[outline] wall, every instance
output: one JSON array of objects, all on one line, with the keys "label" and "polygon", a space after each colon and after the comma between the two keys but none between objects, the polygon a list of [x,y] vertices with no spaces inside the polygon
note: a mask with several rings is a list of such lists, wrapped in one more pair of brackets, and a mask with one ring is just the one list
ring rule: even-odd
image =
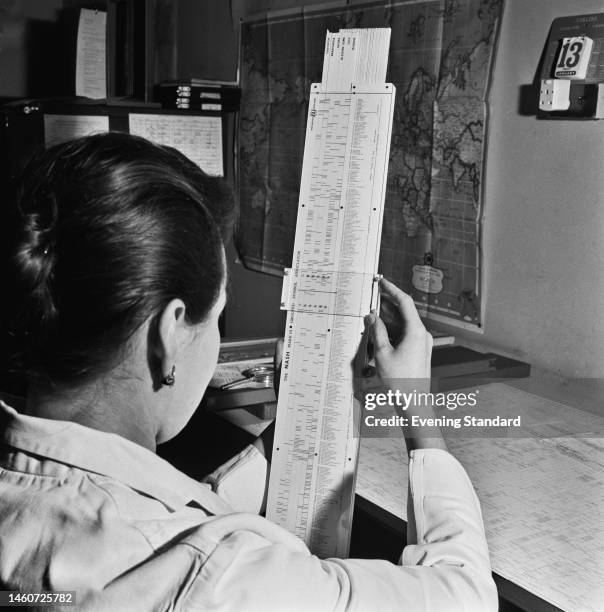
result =
[{"label": "wall", "polygon": [[[604,376],[604,328],[600,314],[604,303],[604,122],[548,121],[522,114],[520,99],[528,84],[533,83],[552,20],[559,16],[602,11],[601,0],[507,0],[504,14],[491,94],[491,113],[485,186],[484,233],[484,335],[450,328],[462,342],[482,350],[492,350],[530,362],[536,370],[547,370],[566,376]],[[278,296],[274,280],[251,272],[242,272],[247,281],[247,295],[238,295],[239,312],[252,312],[259,307],[276,311]],[[253,334],[275,333],[275,326],[262,327],[247,319]],[[241,11],[251,3],[238,2],[234,9]],[[257,9],[263,4],[261,0],[253,3]]]},{"label": "wall", "polygon": [[53,89],[52,78],[57,72],[57,67],[52,66],[53,59],[57,57],[57,46],[48,35],[55,30],[59,12],[63,6],[62,0],[0,0],[0,97],[21,97],[39,95],[48,95],[47,90],[49,86]]},{"label": "wall", "polygon": [[483,339],[466,333],[462,336],[490,348],[524,359],[538,368],[544,368],[568,376],[604,376],[604,328],[600,314],[604,303],[604,121],[547,121],[519,114],[520,87],[532,82],[553,19],[559,16],[603,11],[600,0],[532,0],[507,0],[491,96],[491,117],[488,150],[484,220],[485,333]]},{"label": "wall", "polygon": [[224,80],[235,80],[237,73],[237,34],[232,27],[232,18],[229,3],[224,0],[178,0],[174,3],[177,8],[178,31],[180,42],[178,47],[177,70],[179,77],[199,77]]}]

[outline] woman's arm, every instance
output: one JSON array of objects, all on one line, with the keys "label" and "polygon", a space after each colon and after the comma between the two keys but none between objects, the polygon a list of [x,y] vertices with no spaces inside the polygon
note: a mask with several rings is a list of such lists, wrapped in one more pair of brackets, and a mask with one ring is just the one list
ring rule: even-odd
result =
[{"label": "woman's arm", "polygon": [[[270,466],[274,438],[275,426],[275,420],[257,437],[253,444],[266,459]],[[283,339],[278,339],[275,346],[273,362],[274,370],[274,375],[273,384],[276,398],[278,398],[279,392],[279,388],[283,350]]]},{"label": "woman's arm", "polygon": [[[266,501],[268,489],[268,481],[275,429],[274,419],[254,441],[254,442],[235,457],[208,476],[204,480],[212,486],[213,490],[231,504],[234,510],[251,512],[263,514],[266,508]],[[274,357],[274,384],[275,394],[278,398],[279,384],[283,347],[283,342],[280,338],[276,343]],[[243,466],[244,470],[239,469]]]}]

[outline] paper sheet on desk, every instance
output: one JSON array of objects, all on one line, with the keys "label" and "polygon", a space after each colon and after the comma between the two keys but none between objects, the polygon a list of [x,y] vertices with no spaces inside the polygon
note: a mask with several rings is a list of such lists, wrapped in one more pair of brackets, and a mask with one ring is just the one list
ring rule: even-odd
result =
[{"label": "paper sheet on desk", "polygon": [[[480,438],[462,439],[453,437],[448,440],[450,451],[465,467],[475,487],[481,503],[493,569],[496,573],[543,599],[569,612],[601,611],[604,600],[604,522],[602,516],[604,505],[604,438],[586,438],[566,437],[550,438]],[[362,439],[356,491],[371,502],[406,520],[408,475],[403,441],[399,438]],[[482,402],[497,405],[514,405],[523,413],[535,400],[535,396],[504,384],[493,384],[481,388]],[[552,418],[559,424],[560,403],[549,402]]]},{"label": "paper sheet on desk", "polygon": [[[242,361],[231,363],[219,363],[216,368],[208,386],[215,388],[220,388],[224,385],[244,378],[243,371],[258,365],[272,365],[273,361],[262,358]],[[257,386],[250,378],[248,387],[252,388]],[[244,389],[244,386],[239,387]]]}]

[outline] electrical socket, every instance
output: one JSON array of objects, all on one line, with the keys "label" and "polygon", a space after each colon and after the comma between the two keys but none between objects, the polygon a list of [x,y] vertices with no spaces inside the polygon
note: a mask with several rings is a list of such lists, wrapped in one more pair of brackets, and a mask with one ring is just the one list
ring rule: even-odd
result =
[{"label": "electrical socket", "polygon": [[568,110],[570,106],[570,91],[571,81],[564,79],[543,79],[541,82],[539,105],[540,110],[549,112],[554,111],[561,111]]}]

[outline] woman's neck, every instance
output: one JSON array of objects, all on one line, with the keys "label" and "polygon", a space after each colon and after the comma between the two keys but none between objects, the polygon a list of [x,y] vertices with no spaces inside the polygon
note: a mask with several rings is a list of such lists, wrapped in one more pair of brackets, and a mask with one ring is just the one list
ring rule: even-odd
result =
[{"label": "woman's neck", "polygon": [[28,415],[42,418],[74,422],[87,427],[105,432],[117,434],[155,452],[156,448],[155,428],[149,411],[144,400],[145,393],[136,389],[137,384],[124,381],[118,390],[115,384],[107,385],[99,382],[73,389],[60,391],[50,391],[32,385],[28,392],[25,410]]}]

